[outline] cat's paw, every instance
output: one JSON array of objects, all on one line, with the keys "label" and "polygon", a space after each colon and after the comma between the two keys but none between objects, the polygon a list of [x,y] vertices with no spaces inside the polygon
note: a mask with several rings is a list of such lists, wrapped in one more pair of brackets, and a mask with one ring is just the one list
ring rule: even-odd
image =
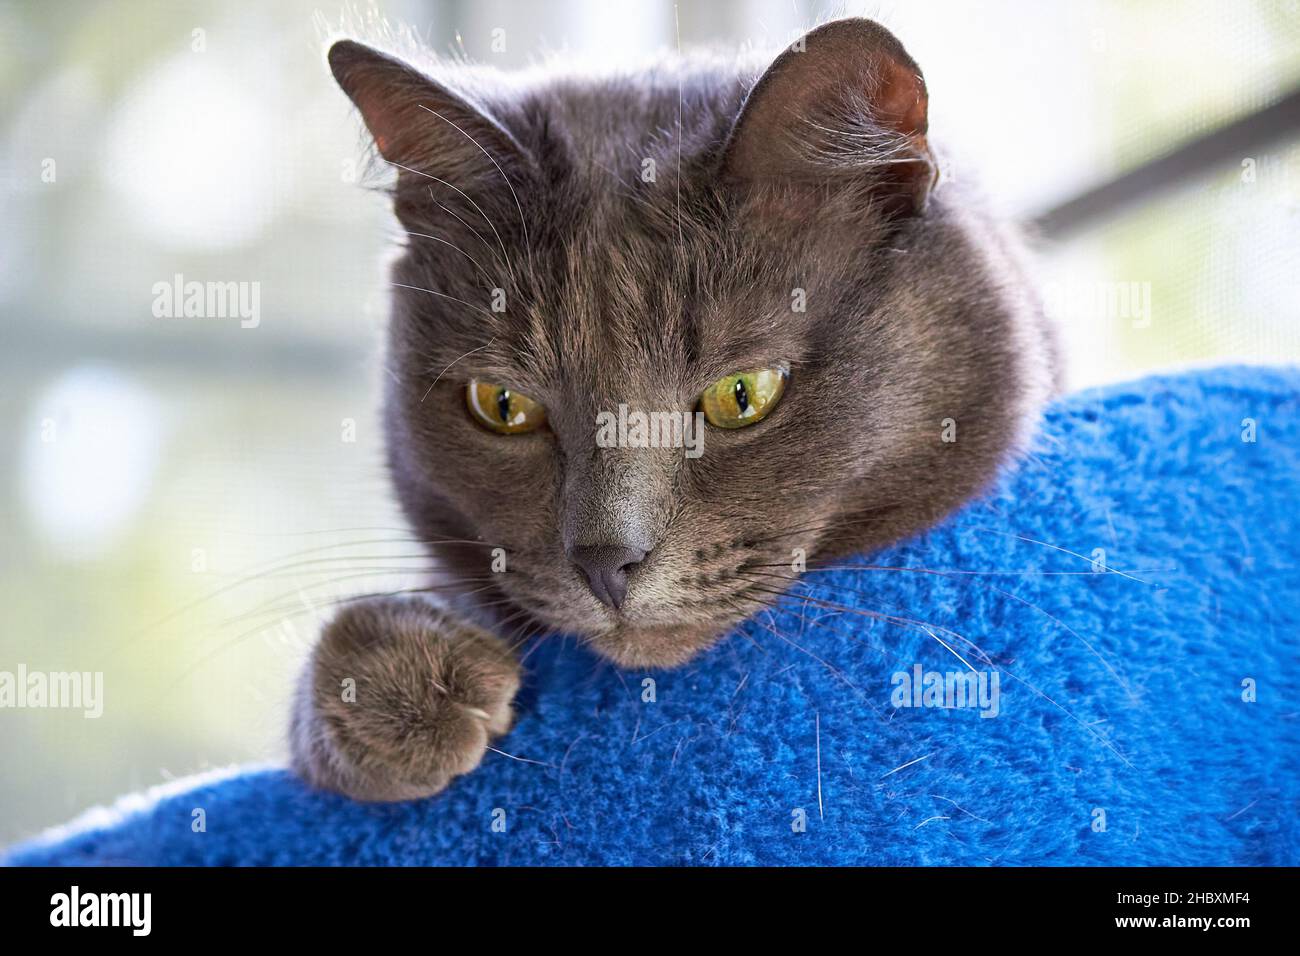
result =
[{"label": "cat's paw", "polygon": [[512,720],[511,702],[519,686],[519,665],[502,641],[478,627],[420,600],[378,599],[348,606],[325,628],[303,674],[293,712],[291,735],[294,769],[310,783],[364,801],[390,801],[420,798],[443,790],[452,778],[476,768],[492,738],[507,731]]}]

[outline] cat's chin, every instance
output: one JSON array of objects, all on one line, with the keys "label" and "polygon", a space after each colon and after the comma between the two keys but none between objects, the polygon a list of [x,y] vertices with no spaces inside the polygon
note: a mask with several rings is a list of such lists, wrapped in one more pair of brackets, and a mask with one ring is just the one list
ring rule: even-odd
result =
[{"label": "cat's chin", "polygon": [[725,632],[715,625],[707,626],[692,625],[687,626],[640,628],[621,626],[613,630],[590,636],[588,646],[597,653],[621,667],[628,668],[672,668],[684,664],[719,641]]}]

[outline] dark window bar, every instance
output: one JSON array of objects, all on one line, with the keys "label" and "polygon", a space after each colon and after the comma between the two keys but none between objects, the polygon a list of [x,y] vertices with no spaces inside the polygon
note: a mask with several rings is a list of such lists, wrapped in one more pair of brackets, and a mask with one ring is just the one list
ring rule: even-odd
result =
[{"label": "dark window bar", "polygon": [[1300,132],[1300,88],[1296,88],[1272,105],[1246,116],[1064,202],[1033,219],[1031,224],[1041,236],[1052,239],[1063,238],[1107,217],[1150,199],[1184,181],[1212,171],[1223,163],[1240,161],[1273,144]]}]

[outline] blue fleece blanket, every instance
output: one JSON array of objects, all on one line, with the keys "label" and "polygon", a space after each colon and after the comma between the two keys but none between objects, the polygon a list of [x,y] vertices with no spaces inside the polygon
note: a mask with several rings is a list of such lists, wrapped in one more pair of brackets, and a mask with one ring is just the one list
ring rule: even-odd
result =
[{"label": "blue fleece blanket", "polygon": [[[619,672],[569,642],[554,640],[532,653],[519,723],[477,770],[434,799],[399,805],[363,805],[309,790],[281,769],[242,770],[141,795],[11,851],[8,863],[38,864],[1300,864],[1300,370],[1219,369],[1107,388],[1068,397],[1052,410],[1037,449],[993,491],[923,537],[832,572],[809,573],[794,595],[693,664],[670,673]],[[204,810],[206,831],[194,832],[195,809]]]}]

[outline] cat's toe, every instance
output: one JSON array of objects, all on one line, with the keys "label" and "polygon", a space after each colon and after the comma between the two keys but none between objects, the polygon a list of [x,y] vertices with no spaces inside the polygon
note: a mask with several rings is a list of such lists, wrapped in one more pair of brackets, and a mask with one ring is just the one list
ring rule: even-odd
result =
[{"label": "cat's toe", "polygon": [[519,665],[499,638],[423,601],[386,599],[350,605],[326,627],[303,676],[293,720],[292,737],[294,766],[311,784],[365,800],[390,801],[428,796],[445,788],[452,778],[476,768],[492,738],[507,731],[512,721],[511,702],[519,686]]}]

